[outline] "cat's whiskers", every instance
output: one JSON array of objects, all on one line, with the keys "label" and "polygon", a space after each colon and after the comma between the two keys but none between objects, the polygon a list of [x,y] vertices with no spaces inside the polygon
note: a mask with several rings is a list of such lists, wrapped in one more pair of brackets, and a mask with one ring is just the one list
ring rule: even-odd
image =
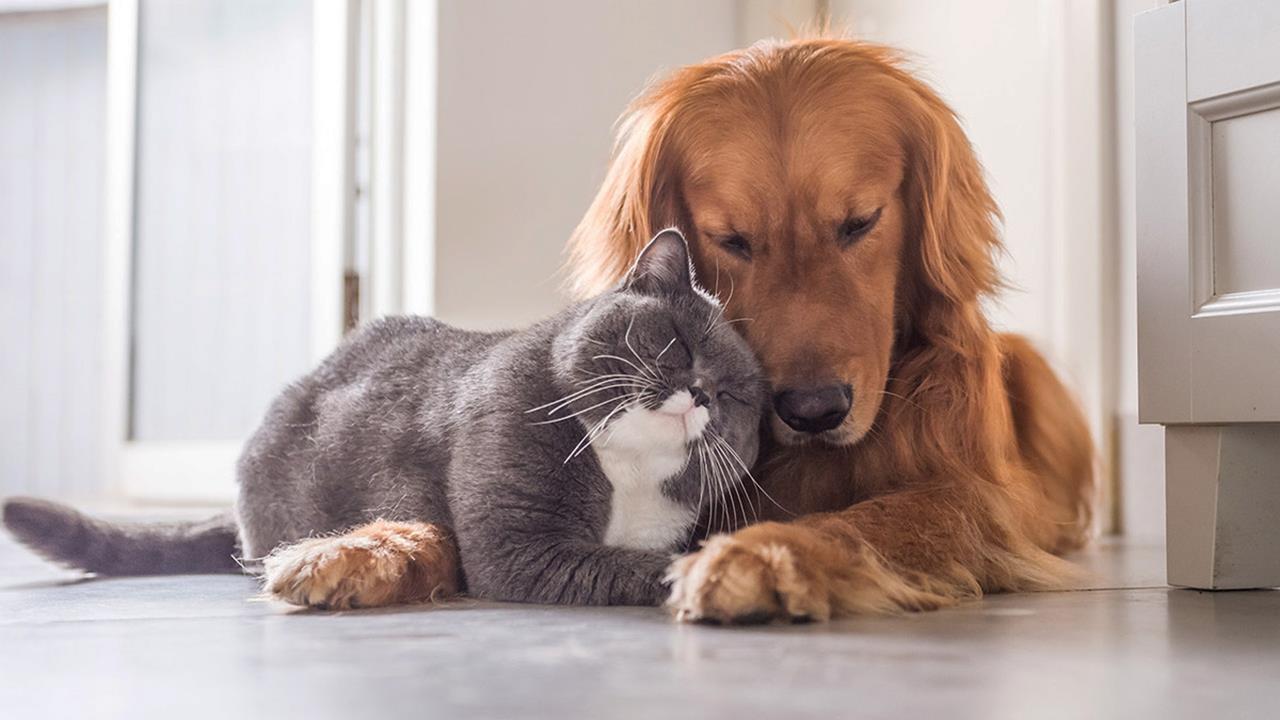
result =
[{"label": "cat's whiskers", "polygon": [[674,345],[677,340],[677,337],[672,337],[671,339],[663,349],[656,355],[654,359],[655,367],[657,367],[657,361]]},{"label": "cat's whiskers", "polygon": [[742,522],[735,527],[739,528],[748,524],[747,512],[740,496],[740,485],[727,462],[714,444],[709,442],[708,448],[712,456],[716,458],[717,462],[721,468],[721,475],[725,492],[730,501],[732,510],[731,519],[734,523]]},{"label": "cat's whiskers", "polygon": [[706,489],[705,476],[705,471],[700,451],[701,445],[701,441],[690,445],[689,451],[691,456],[686,460],[686,464],[692,461],[692,456],[696,453],[699,459],[699,494],[697,502],[695,506],[695,515],[700,516],[703,511],[702,505]]},{"label": "cat's whiskers", "polygon": [[617,399],[617,405],[587,431],[574,449],[565,459],[564,464],[566,464],[590,447],[607,426],[609,420],[621,410],[625,409],[635,398],[635,394],[629,394]]},{"label": "cat's whiskers", "polygon": [[617,355],[609,354],[601,354],[593,356],[592,360],[610,359],[625,363],[637,371],[641,376],[650,380],[657,381],[661,379],[653,374],[647,369],[637,365],[628,359]]},{"label": "cat's whiskers", "polygon": [[652,382],[646,378],[634,373],[592,373],[592,380],[580,382],[579,384],[588,383],[592,383],[604,380],[613,379],[630,379],[639,381]]},{"label": "cat's whiskers", "polygon": [[630,373],[616,373],[612,374],[599,376],[598,381],[626,381],[631,382],[646,389],[657,389],[661,387],[661,383],[651,378]]},{"label": "cat's whiskers", "polygon": [[719,258],[716,259],[715,285],[711,295],[718,300],[719,295],[720,279],[721,268],[720,267]]},{"label": "cat's whiskers", "polygon": [[707,521],[709,530],[715,508],[715,495],[714,488],[708,496],[707,492],[709,483],[706,466],[705,453],[702,443],[700,442],[695,445],[695,450],[697,454],[699,463],[700,497],[706,497],[707,506],[704,511],[701,505],[701,499],[699,505],[699,512]]},{"label": "cat's whiskers", "polygon": [[649,410],[657,410],[662,404],[662,398],[659,392],[661,388],[657,386],[652,386],[639,391],[639,399],[642,407]]},{"label": "cat's whiskers", "polygon": [[667,382],[667,379],[660,366],[659,361],[664,354],[674,345],[678,338],[673,336],[667,344],[653,359],[653,365],[658,376],[663,382]]},{"label": "cat's whiskers", "polygon": [[551,419],[533,422],[532,425],[546,425],[553,424],[575,419],[592,410],[608,405],[617,401],[618,397],[613,397],[584,408],[579,409],[569,414]]},{"label": "cat's whiskers", "polygon": [[752,500],[751,495],[742,479],[744,477],[750,480],[759,492],[767,495],[761,486],[757,483],[736,452],[722,437],[712,430],[711,437],[712,443],[726,463],[736,468],[733,473],[737,478],[736,486],[741,493],[745,504],[751,509],[752,521],[759,521],[759,509]]},{"label": "cat's whiskers", "polygon": [[608,424],[612,417],[620,411],[626,411],[633,405],[634,401],[632,398],[626,398],[619,406],[610,411],[610,413],[600,421],[590,434],[586,444],[582,449],[577,452],[581,453],[588,449],[603,435],[606,430],[615,430]]},{"label": "cat's whiskers", "polygon": [[[737,499],[742,511],[743,525],[747,525],[758,520],[758,510],[751,498],[750,494],[738,473],[734,469],[732,464],[722,448],[717,449],[726,467],[726,475],[730,482],[733,493]],[[713,442],[711,447],[716,448],[719,447]]]},{"label": "cat's whiskers", "polygon": [[718,502],[718,486],[711,474],[711,467],[707,457],[706,442],[700,439],[696,447],[699,455],[701,486],[705,490],[710,486],[710,492],[708,496],[706,516],[709,532],[712,524],[717,521],[717,510],[719,510],[719,522],[723,522],[724,513],[722,504]]},{"label": "cat's whiskers", "polygon": [[713,331],[722,327],[727,327],[735,323],[744,322],[754,322],[755,318],[747,317],[742,317],[729,320],[722,320],[715,323],[711,329]]},{"label": "cat's whiskers", "polygon": [[595,436],[604,425],[608,418],[621,407],[625,404],[625,399],[619,401],[619,405],[612,410],[602,419],[588,429],[575,447],[564,460],[562,464],[567,464],[588,447],[589,447]]},{"label": "cat's whiskers", "polygon": [[622,388],[642,387],[646,384],[638,381],[617,380],[611,380],[600,382],[561,398],[525,411],[526,414],[551,407],[546,414],[550,416],[554,414],[564,407],[596,393]]},{"label": "cat's whiskers", "polygon": [[[608,434],[604,439],[604,445],[607,446],[612,443],[613,438],[617,430],[618,425],[614,424],[613,426],[605,428],[601,431],[602,435],[605,430],[607,430]],[[643,402],[640,398],[638,392],[634,397],[629,408],[627,409],[633,409],[637,407],[644,407]]]},{"label": "cat's whiskers", "polygon": [[745,518],[745,511],[741,506],[739,499],[734,491],[734,483],[725,460],[721,457],[714,445],[707,443],[709,457],[713,466],[718,488],[728,510],[727,527],[731,527],[740,517]]},{"label": "cat's whiskers", "polygon": [[624,343],[628,349],[636,359],[643,366],[652,373],[652,377],[656,379],[661,375],[654,369],[650,369],[645,360],[641,357],[632,344],[629,337],[635,321],[635,315],[633,314],[628,325],[627,329],[624,334]]},{"label": "cat's whiskers", "polygon": [[768,500],[779,509],[791,516],[795,516],[795,513],[778,503],[764,488],[756,479],[735,449],[719,434],[708,428],[708,430],[714,441],[718,442],[742,471],[745,478],[749,480],[761,495]]},{"label": "cat's whiskers", "polygon": [[610,379],[597,381],[586,387],[575,390],[566,395],[537,406],[525,410],[525,414],[534,412],[575,399],[580,396],[592,392],[601,387],[617,381],[617,379]]},{"label": "cat's whiskers", "polygon": [[584,385],[588,387],[599,383],[618,380],[623,380],[632,381],[640,383],[651,383],[654,381],[647,376],[628,372],[618,372],[616,373],[605,373],[593,375],[590,379],[579,381],[577,385]]},{"label": "cat's whiskers", "polygon": [[[722,318],[733,296],[735,288],[735,282],[732,274],[730,272],[729,276],[730,284],[730,288],[728,297],[722,301],[719,300],[717,291],[717,300],[719,307],[712,312],[709,316],[707,324],[704,328],[704,336],[709,335],[718,320]],[[717,288],[718,286],[718,274],[717,276]]]},{"label": "cat's whiskers", "polygon": [[603,390],[630,386],[637,387],[641,386],[648,387],[655,384],[652,380],[646,377],[630,373],[610,373],[608,374],[593,374],[593,379],[579,383],[587,385],[567,395],[527,410],[526,414],[551,407],[548,415],[552,414],[563,406],[583,397]]},{"label": "cat's whiskers", "polygon": [[733,527],[733,512],[726,484],[726,480],[720,467],[715,461],[709,444],[703,444],[708,457],[708,463],[714,479],[721,509],[722,531],[731,531]]}]

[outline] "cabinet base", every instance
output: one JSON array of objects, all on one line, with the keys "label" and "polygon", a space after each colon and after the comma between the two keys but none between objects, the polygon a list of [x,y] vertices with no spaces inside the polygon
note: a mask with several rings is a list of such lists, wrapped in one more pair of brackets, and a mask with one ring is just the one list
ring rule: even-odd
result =
[{"label": "cabinet base", "polygon": [[1280,422],[1236,425],[1179,425],[1166,427],[1167,572],[1170,585],[1217,590],[1280,587]]}]

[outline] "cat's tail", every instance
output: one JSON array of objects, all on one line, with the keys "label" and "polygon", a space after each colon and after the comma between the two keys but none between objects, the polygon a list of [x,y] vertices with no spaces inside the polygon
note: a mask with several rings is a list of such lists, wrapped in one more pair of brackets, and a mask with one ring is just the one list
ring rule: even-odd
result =
[{"label": "cat's tail", "polygon": [[203,521],[166,523],[114,523],[92,518],[66,505],[32,498],[17,497],[6,500],[3,507],[3,524],[21,542],[46,559],[62,565],[104,575],[150,575],[236,572],[241,569],[235,558],[237,551],[237,526],[230,512]]}]

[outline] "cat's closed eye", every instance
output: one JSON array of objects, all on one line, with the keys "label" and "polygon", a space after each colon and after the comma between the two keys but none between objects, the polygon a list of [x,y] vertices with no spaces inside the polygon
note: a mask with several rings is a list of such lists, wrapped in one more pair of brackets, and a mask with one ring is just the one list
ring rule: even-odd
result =
[{"label": "cat's closed eye", "polygon": [[656,356],[655,363],[661,370],[686,370],[692,366],[692,356],[682,339],[675,337]]}]

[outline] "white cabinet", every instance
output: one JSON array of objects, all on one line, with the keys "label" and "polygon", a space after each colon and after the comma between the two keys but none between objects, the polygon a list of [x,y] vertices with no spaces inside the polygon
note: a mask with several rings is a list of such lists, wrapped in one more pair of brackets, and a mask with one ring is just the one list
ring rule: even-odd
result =
[{"label": "white cabinet", "polygon": [[1280,4],[1271,0],[1185,0],[1139,15],[1135,25],[1140,420],[1166,425],[1167,528],[1170,584],[1218,589],[1280,585]]}]

